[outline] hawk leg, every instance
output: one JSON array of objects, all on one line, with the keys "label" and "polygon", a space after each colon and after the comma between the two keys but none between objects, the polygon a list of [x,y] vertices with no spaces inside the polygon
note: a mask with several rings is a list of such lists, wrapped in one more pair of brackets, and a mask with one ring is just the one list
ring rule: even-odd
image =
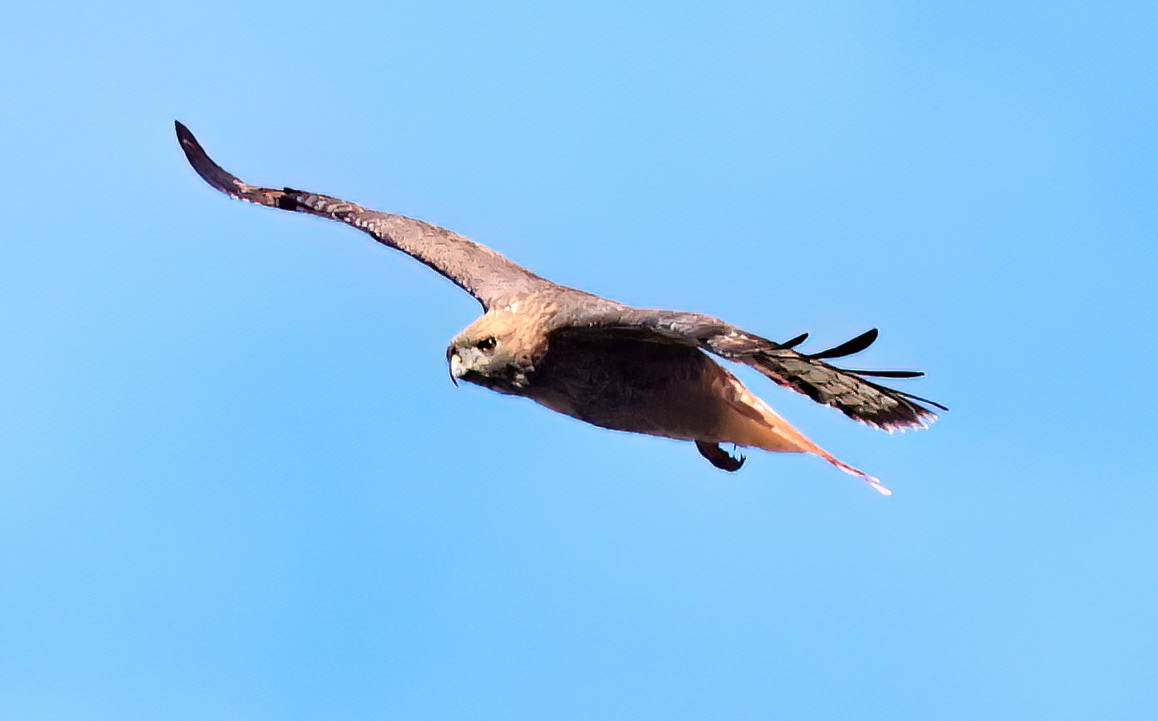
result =
[{"label": "hawk leg", "polygon": [[738,454],[734,457],[725,451],[719,444],[706,442],[697,440],[695,444],[700,454],[716,467],[725,471],[734,472],[740,469],[745,461],[745,457]]}]

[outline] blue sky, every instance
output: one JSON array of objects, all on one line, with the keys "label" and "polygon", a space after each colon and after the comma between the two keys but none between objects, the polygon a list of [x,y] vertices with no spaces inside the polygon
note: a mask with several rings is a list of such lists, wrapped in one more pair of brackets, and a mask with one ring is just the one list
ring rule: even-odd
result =
[{"label": "blue sky", "polygon": [[[1158,487],[1154,478],[1156,191],[1155,7],[1145,3],[750,3],[699,9],[662,5],[205,3],[145,7],[32,3],[9,9],[0,31],[0,194],[4,199],[0,324],[0,717],[27,719],[729,718],[1149,719],[1158,705]],[[819,345],[877,326],[883,335],[858,364],[926,369],[928,378],[904,386],[954,409],[930,430],[888,437],[740,371],[745,380],[816,441],[894,488],[888,500],[816,459],[755,453],[738,475],[716,472],[686,444],[597,430],[524,402],[448,382],[445,343],[478,314],[475,302],[420,265],[336,224],[231,202],[193,176],[173,137],[172,120],[182,119],[225,166],[251,182],[302,187],[429,220],[479,239],[547,277],[634,304],[708,312],[775,339],[810,330]]]}]

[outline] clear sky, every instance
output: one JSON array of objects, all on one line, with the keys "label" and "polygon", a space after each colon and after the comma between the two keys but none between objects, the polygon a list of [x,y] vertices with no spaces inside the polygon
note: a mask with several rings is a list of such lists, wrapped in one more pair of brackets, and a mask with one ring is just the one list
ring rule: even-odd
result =
[{"label": "clear sky", "polygon": [[[0,198],[0,719],[408,719],[412,718],[1145,719],[1158,710],[1158,545],[1155,408],[1158,13],[1152,3],[977,3],[609,4],[301,3],[14,4],[0,26]],[[882,337],[858,365],[926,369],[929,377],[903,386],[953,408],[932,430],[886,436],[741,370],[746,382],[822,445],[892,486],[888,499],[814,458],[755,453],[735,476],[712,469],[689,444],[601,431],[519,400],[449,383],[443,349],[479,312],[474,301],[419,264],[337,224],[237,203],[209,189],[188,168],[173,136],[172,120],[182,119],[225,166],[250,182],[301,187],[437,222],[488,244],[547,277],[634,304],[708,312],[775,339],[811,330],[818,348],[879,326]]]}]

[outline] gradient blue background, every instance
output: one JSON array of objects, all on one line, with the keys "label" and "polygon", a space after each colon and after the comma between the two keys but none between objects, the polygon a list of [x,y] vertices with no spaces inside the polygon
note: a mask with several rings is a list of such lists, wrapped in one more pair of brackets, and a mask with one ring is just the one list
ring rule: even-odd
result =
[{"label": "gradient blue background", "polygon": [[[1140,719],[1158,715],[1158,484],[1155,477],[1156,58],[1158,17],[1152,3],[750,3],[699,9],[671,6],[202,2],[172,8],[28,3],[7,8],[0,32],[0,197],[3,201],[0,313],[0,717],[15,719],[623,718]],[[418,264],[336,224],[239,204],[209,189],[188,168],[173,136],[172,119],[185,121],[221,163],[249,181],[301,187],[428,219],[483,241],[550,278],[631,303],[709,312],[776,339],[808,330],[824,345],[878,325],[883,337],[857,364],[927,369],[930,377],[904,386],[954,408],[932,430],[887,437],[742,372],[747,381],[816,440],[896,489],[888,500],[816,459],[753,453],[741,474],[718,473],[685,444],[600,431],[524,402],[450,384],[442,355],[448,340],[478,313],[474,301]]]}]

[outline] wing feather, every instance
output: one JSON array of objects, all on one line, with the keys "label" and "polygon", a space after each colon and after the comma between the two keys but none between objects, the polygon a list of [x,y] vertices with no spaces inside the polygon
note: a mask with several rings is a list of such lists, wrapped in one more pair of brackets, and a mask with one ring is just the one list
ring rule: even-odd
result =
[{"label": "wing feather", "polygon": [[850,418],[887,431],[926,426],[937,418],[936,414],[921,404],[948,410],[938,403],[870,381],[865,376],[904,378],[922,375],[914,371],[867,371],[843,369],[826,363],[823,359],[851,355],[868,347],[878,337],[875,329],[830,349],[813,354],[803,354],[793,349],[805,339],[799,336],[781,344],[747,332],[713,317],[692,313],[622,307],[609,311],[602,309],[583,318],[574,318],[568,326],[557,331],[562,333],[627,334],[646,340],[695,346],[726,359],[750,366],[780,385],[805,395],[817,402],[836,408]]},{"label": "wing feather", "polygon": [[502,304],[519,295],[554,285],[489,248],[438,226],[404,216],[370,210],[340,199],[286,188],[280,190],[249,185],[226,171],[209,157],[189,130],[179,122],[175,122],[178,139],[192,167],[209,185],[234,198],[279,209],[301,212],[342,222],[369,234],[378,242],[406,253],[438,272],[475,297],[486,308]]}]

